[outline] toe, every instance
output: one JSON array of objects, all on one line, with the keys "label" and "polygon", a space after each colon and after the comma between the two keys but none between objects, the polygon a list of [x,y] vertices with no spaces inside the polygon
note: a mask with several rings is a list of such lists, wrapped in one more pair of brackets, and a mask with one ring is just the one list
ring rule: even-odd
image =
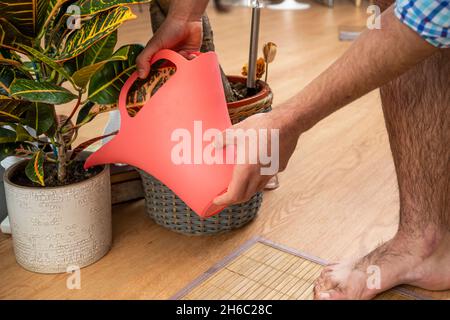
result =
[{"label": "toe", "polygon": [[345,299],[345,295],[337,288],[337,289],[328,290],[315,293],[314,298],[316,300],[341,300]]},{"label": "toe", "polygon": [[339,289],[339,283],[334,276],[334,266],[326,266],[322,271],[320,276],[316,280],[314,284],[314,298],[318,300],[324,300],[339,299],[343,295]]}]

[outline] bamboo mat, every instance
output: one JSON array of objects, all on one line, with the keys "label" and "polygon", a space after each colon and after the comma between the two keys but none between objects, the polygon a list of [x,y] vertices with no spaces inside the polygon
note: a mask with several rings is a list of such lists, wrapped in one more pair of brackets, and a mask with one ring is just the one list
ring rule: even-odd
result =
[{"label": "bamboo mat", "polygon": [[[251,240],[197,279],[171,299],[198,300],[214,299],[221,300],[305,300],[313,300],[313,283],[320,274],[324,264],[321,260],[264,239],[259,238]],[[422,298],[417,294],[401,289],[392,289],[380,295],[375,299],[390,300],[414,300]]]}]

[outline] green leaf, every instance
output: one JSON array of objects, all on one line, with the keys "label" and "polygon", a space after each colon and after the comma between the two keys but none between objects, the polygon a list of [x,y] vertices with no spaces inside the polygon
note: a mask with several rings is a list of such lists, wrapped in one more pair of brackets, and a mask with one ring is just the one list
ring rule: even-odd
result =
[{"label": "green leaf", "polygon": [[15,149],[16,149],[21,145],[17,143],[3,143],[5,144],[0,144],[0,161],[2,161],[7,157],[11,156],[15,154]]},{"label": "green leaf", "polygon": [[0,96],[0,122],[21,122],[23,118],[24,113],[30,110],[31,103],[27,101],[19,100],[3,96]]},{"label": "green leaf", "polygon": [[22,44],[32,45],[32,39],[24,35],[14,26],[10,23],[0,14],[0,47],[3,47],[21,51],[17,45]]},{"label": "green leaf", "polygon": [[22,79],[18,79],[14,81],[11,87],[11,95],[14,97],[20,97],[23,99],[34,102],[41,102],[51,104],[63,104],[71,101],[78,97],[63,87],[54,85],[49,83],[38,82],[31,80]]},{"label": "green leaf", "polygon": [[106,37],[100,40],[93,45],[87,50],[74,58],[64,62],[64,66],[68,71],[71,75],[82,68],[110,58],[114,51],[115,46],[117,42],[117,30],[112,33]]},{"label": "green leaf", "polygon": [[111,104],[116,103],[121,89],[128,78],[135,69],[135,62],[136,58],[143,49],[143,46],[139,45],[130,45],[119,48],[113,56],[117,57],[124,56],[128,59],[124,61],[117,61],[109,62],[92,76],[89,87],[89,92],[88,96],[89,100],[99,104]]},{"label": "green leaf", "polygon": [[0,161],[4,160],[7,157],[20,154],[20,152],[17,152],[16,149],[23,149],[28,151],[32,151],[37,148],[33,145],[33,144],[25,142],[19,142],[15,143],[8,143],[0,144]]},{"label": "green leaf", "polygon": [[0,58],[5,59],[13,59],[13,57],[10,50],[6,48],[0,48]]},{"label": "green leaf", "polygon": [[13,129],[9,129],[2,127],[0,127],[0,144],[7,143],[33,141],[34,139],[22,125],[14,124],[7,124]]},{"label": "green leaf", "polygon": [[122,57],[118,56],[112,57],[113,51],[117,41],[117,31],[115,31],[93,45],[86,51],[73,59],[66,62],[65,64],[66,70],[70,70],[72,73],[72,77],[76,85],[81,88],[85,88],[87,85],[92,75],[97,71],[105,64],[110,61],[126,60],[126,57]]},{"label": "green leaf", "polygon": [[94,16],[89,20],[83,23],[80,29],[76,30],[70,34],[66,42],[60,55],[57,59],[61,61],[67,60],[77,56],[85,51],[96,42],[105,37],[117,29],[125,21],[136,18],[136,16],[132,13],[130,8],[126,7],[118,7],[110,10],[102,12]]},{"label": "green leaf", "polygon": [[40,30],[45,20],[49,3],[52,1],[48,0],[2,0],[0,3],[0,16],[6,17],[10,23],[16,27],[23,34],[30,37],[35,37]]},{"label": "green leaf", "polygon": [[39,136],[40,135],[47,132],[55,123],[54,113],[54,109],[52,105],[41,103],[36,103],[35,101],[29,109],[29,110],[25,115],[25,119],[23,123],[36,130],[36,134]]},{"label": "green leaf", "polygon": [[1,127],[0,128],[0,143],[7,143],[16,142],[16,133],[12,130]]},{"label": "green leaf", "polygon": [[70,75],[67,71],[63,66],[63,65],[56,62],[42,53],[35,49],[27,46],[25,45],[20,45],[20,47],[24,49],[35,58],[40,61],[42,62],[63,76],[69,81],[73,83],[73,81]]},{"label": "green leaf", "polygon": [[76,123],[78,125],[83,123],[83,124],[87,123],[92,120],[95,116],[96,115],[91,115],[90,112],[95,105],[95,103],[88,101],[90,102],[88,102],[80,108],[77,118]]},{"label": "green leaf", "polygon": [[80,153],[93,144],[105,138],[116,135],[117,133],[117,131],[116,131],[109,134],[102,136],[90,139],[90,140],[84,142],[79,145],[74,149],[73,150],[71,154],[70,159],[71,160],[75,159]]},{"label": "green leaf", "polygon": [[50,28],[51,30],[56,20],[57,21],[64,14],[67,7],[72,2],[76,2],[73,0],[46,0],[49,1],[45,15],[45,20],[43,24],[42,25]]},{"label": "green leaf", "polygon": [[81,15],[90,15],[106,10],[119,6],[132,4],[143,3],[147,3],[152,0],[111,0],[107,1],[89,0],[79,0],[74,4],[79,6],[81,10]]},{"label": "green leaf", "polygon": [[12,83],[14,80],[19,79],[31,79],[30,75],[20,70],[20,69],[8,67],[9,66],[0,65],[0,95],[7,96],[11,95],[10,94],[10,87]]},{"label": "green leaf", "polygon": [[25,173],[26,175],[32,182],[40,184],[41,186],[45,186],[44,177],[44,171],[43,167],[44,161],[44,154],[42,150],[38,150],[33,156],[28,163],[25,169]]},{"label": "green leaf", "polygon": [[0,65],[6,65],[16,67],[21,67],[22,65],[22,63],[16,60],[10,59],[0,58]]},{"label": "green leaf", "polygon": [[73,79],[76,85],[81,88],[85,88],[93,74],[95,73],[102,67],[107,63],[113,61],[118,61],[127,60],[122,57],[112,57],[111,59],[105,60],[89,66],[83,68],[77,71],[73,74]]},{"label": "green leaf", "polygon": [[102,11],[111,9],[115,7],[120,6],[138,3],[147,3],[152,0],[110,0],[106,1],[90,0],[79,0],[74,4],[80,7],[81,11],[81,15],[89,15],[97,13]]},{"label": "green leaf", "polygon": [[[114,52],[115,47],[117,42],[117,30],[101,40],[97,42],[81,55],[83,59],[82,66],[84,67],[92,65],[107,59],[111,57]],[[126,58],[122,59],[125,60]]]}]

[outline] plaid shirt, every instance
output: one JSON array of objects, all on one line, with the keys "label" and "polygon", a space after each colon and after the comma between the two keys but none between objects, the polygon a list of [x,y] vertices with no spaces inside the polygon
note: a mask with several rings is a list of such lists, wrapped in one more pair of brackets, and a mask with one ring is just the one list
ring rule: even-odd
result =
[{"label": "plaid shirt", "polygon": [[422,38],[434,46],[442,48],[450,48],[450,33],[449,29],[450,25],[450,0],[397,0],[395,7],[395,15],[405,24],[420,35]]}]

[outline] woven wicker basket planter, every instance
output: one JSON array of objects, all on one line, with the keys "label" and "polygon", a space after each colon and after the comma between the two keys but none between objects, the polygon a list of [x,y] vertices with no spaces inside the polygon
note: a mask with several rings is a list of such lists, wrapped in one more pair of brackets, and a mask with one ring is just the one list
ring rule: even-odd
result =
[{"label": "woven wicker basket planter", "polygon": [[[215,234],[235,229],[243,226],[255,218],[262,203],[262,192],[256,194],[247,202],[231,206],[212,217],[203,219],[196,214],[179,198],[166,186],[161,182],[145,172],[138,170],[141,176],[145,195],[146,210],[149,216],[158,224],[176,232],[192,235],[198,235]],[[254,114],[270,111],[273,97],[272,93],[268,85],[261,81],[257,81],[260,89],[259,93],[252,97],[228,104],[229,114],[233,124],[237,123]],[[246,82],[245,78],[231,75],[228,79],[232,82]]]}]

